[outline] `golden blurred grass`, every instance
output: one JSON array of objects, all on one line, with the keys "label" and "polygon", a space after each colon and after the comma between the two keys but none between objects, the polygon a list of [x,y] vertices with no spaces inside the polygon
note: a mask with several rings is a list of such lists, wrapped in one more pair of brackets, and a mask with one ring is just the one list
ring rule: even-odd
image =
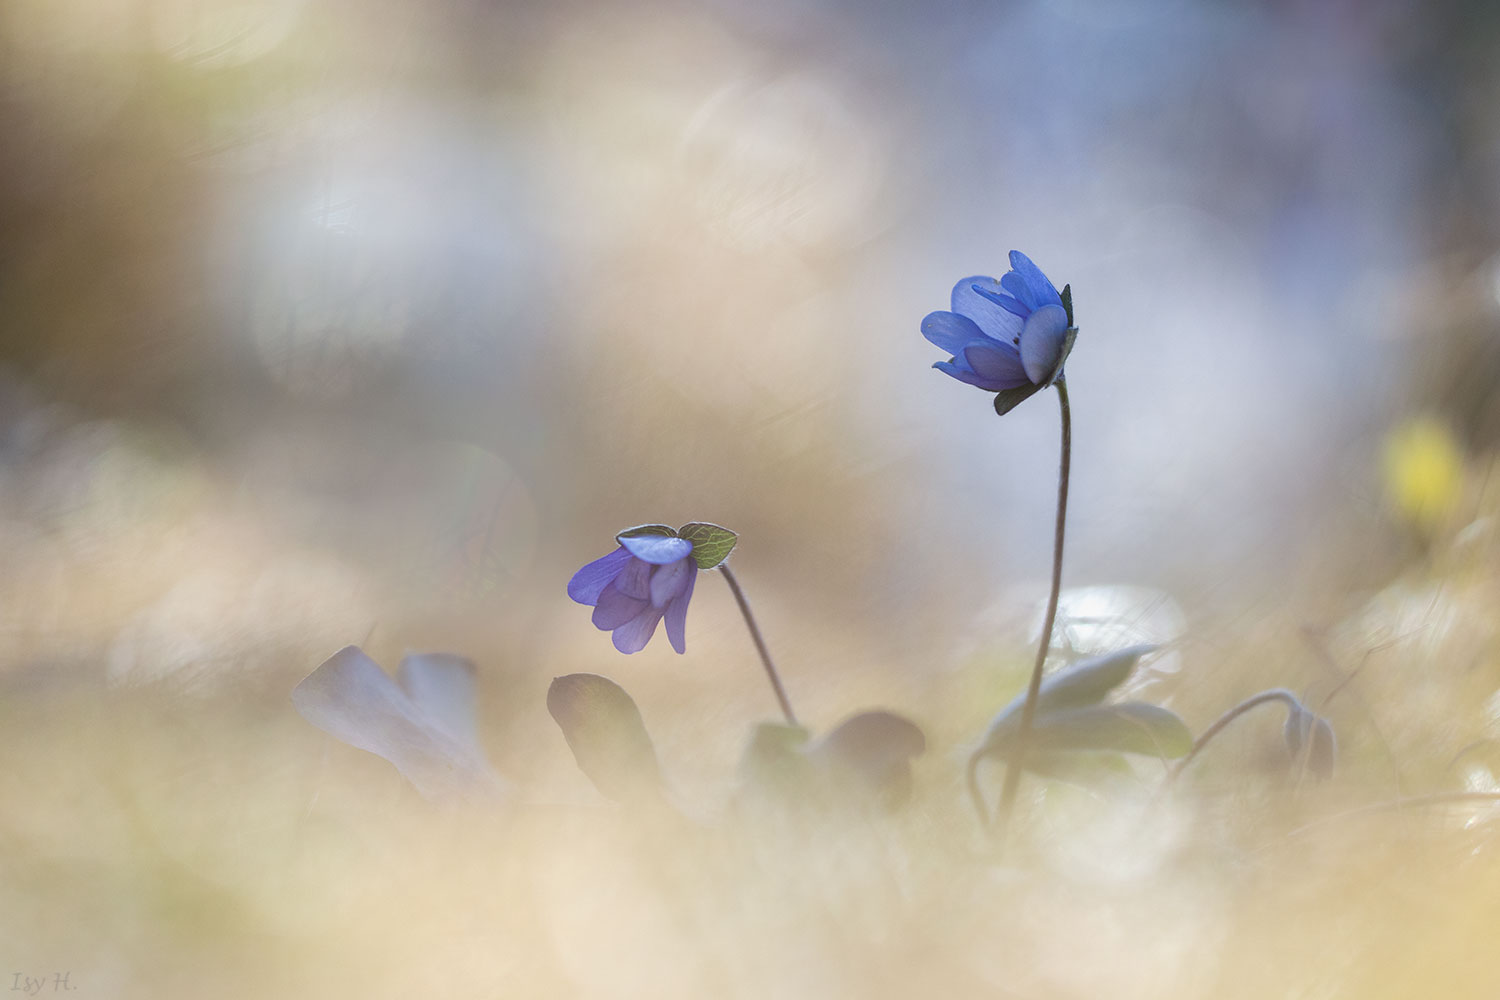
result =
[{"label": "golden blurred grass", "polygon": [[[1314,705],[1357,669],[1324,708],[1341,733],[1340,771],[1327,785],[1289,777],[1276,711],[1250,716],[1208,750],[1171,796],[1156,797],[1160,768],[1140,766],[1135,781],[1095,792],[1035,780],[1006,853],[978,832],[959,781],[963,751],[1021,679],[1026,651],[992,644],[952,670],[914,682],[852,635],[824,636],[824,650],[788,650],[782,665],[808,716],[824,727],[855,708],[882,703],[918,718],[930,736],[911,805],[894,815],[781,808],[737,800],[734,763],[753,723],[774,711],[751,658],[711,652],[649,664],[598,655],[601,637],[574,613],[537,663],[515,663],[504,636],[468,625],[453,646],[479,659],[483,734],[497,768],[517,781],[514,800],[488,808],[434,805],[417,797],[385,762],[324,737],[292,712],[287,692],[319,658],[313,641],[255,649],[256,619],[227,640],[247,647],[212,671],[14,684],[0,709],[0,923],[12,972],[67,974],[79,993],[124,997],[403,996],[424,992],[506,996],[1308,996],[1492,996],[1500,981],[1489,956],[1500,874],[1493,846],[1495,809],[1474,802],[1362,813],[1360,807],[1418,793],[1472,788],[1487,746],[1469,750],[1467,770],[1447,763],[1494,728],[1486,700],[1500,684],[1494,608],[1497,543],[1480,529],[1441,539],[1430,560],[1323,637],[1295,638],[1306,610],[1288,606],[1182,647],[1183,671],[1155,689],[1200,729],[1234,698],[1275,682],[1308,691]],[[568,667],[610,671],[637,696],[683,816],[607,804],[578,775],[542,704],[547,677]],[[691,643],[722,648],[737,638],[701,597]],[[794,620],[813,611],[777,606],[793,635],[818,631]]]}]

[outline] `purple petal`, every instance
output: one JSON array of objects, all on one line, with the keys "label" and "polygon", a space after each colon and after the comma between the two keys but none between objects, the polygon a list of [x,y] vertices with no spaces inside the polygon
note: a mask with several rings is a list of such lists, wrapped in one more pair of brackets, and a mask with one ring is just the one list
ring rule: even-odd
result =
[{"label": "purple petal", "polygon": [[989,391],[1000,392],[1002,387],[992,386],[989,381],[967,368],[966,363],[960,363],[957,358],[953,362],[937,362],[932,367],[964,383],[976,386]]},{"label": "purple petal", "polygon": [[615,587],[625,595],[644,601],[649,598],[649,580],[653,569],[652,565],[637,558],[631,557],[614,582]]},{"label": "purple petal", "polygon": [[656,568],[650,580],[650,599],[653,606],[661,608],[678,595],[688,581],[688,566],[696,567],[696,561],[684,559],[673,563]]},{"label": "purple petal", "polygon": [[609,631],[617,628],[638,615],[649,606],[647,600],[627,595],[612,585],[606,588],[601,594],[592,616],[592,623],[599,629]]},{"label": "purple petal", "polygon": [[604,588],[611,582],[630,559],[630,553],[622,545],[613,552],[582,567],[569,581],[567,591],[570,598],[579,603],[589,605],[595,604]]},{"label": "purple petal", "polygon": [[995,385],[1003,389],[1026,384],[1028,380],[1027,373],[1023,367],[1020,355],[1008,345],[998,345],[991,342],[976,342],[964,347],[963,356],[967,366],[989,385]]},{"label": "purple petal", "polygon": [[973,320],[986,336],[997,341],[1009,343],[1019,334],[1022,324],[1022,319],[984,296],[976,288],[999,293],[1002,287],[994,278],[983,276],[973,276],[962,279],[954,287],[951,294],[952,311]]},{"label": "purple petal", "polygon": [[658,535],[642,535],[619,539],[620,543],[638,558],[656,565],[662,565],[682,559],[692,552],[692,542],[684,538]]},{"label": "purple petal", "polygon": [[1027,321],[1022,333],[1020,345],[1020,357],[1027,376],[1032,383],[1039,384],[1046,382],[1057,365],[1068,325],[1066,313],[1061,305],[1045,305],[1035,311]]},{"label": "purple petal", "polygon": [[952,312],[938,311],[930,314],[923,319],[920,330],[927,340],[950,355],[958,355],[966,344],[985,336],[974,321],[964,316]]},{"label": "purple petal", "polygon": [[639,614],[613,631],[612,639],[615,646],[620,652],[628,654],[638,652],[648,643],[663,615],[663,610],[648,606]]},{"label": "purple petal", "polygon": [[1016,296],[1033,309],[1039,308],[1045,305],[1061,305],[1061,298],[1056,288],[1040,269],[1023,252],[1012,250],[1009,257],[1013,272],[1019,275],[1029,290],[1031,299],[1020,296]]},{"label": "purple petal", "polygon": [[685,653],[685,622],[688,605],[694,589],[698,568],[695,562],[688,561],[689,570],[686,582],[682,590],[665,608],[665,621],[667,636],[674,650],[680,654]]}]

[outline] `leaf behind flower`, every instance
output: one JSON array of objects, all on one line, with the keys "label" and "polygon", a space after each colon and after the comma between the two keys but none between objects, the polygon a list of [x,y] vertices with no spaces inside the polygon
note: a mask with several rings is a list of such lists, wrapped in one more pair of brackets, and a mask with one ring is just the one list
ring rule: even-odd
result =
[{"label": "leaf behind flower", "polygon": [[[1157,649],[1156,645],[1144,644],[1122,649],[1084,660],[1045,679],[1040,687],[1036,709],[1037,715],[1065,709],[1098,704],[1127,679],[1142,656]],[[992,721],[985,742],[1018,725],[1025,699],[1024,692],[1009,703]]]},{"label": "leaf behind flower", "polygon": [[706,570],[715,568],[726,560],[737,543],[737,534],[731,530],[715,524],[703,522],[690,522],[677,530],[678,536],[693,542],[693,557],[699,569]]},{"label": "leaf behind flower", "polygon": [[583,672],[555,678],[548,690],[547,709],[559,726],[578,765],[602,795],[621,803],[655,799],[660,795],[660,773],[654,747],[635,702],[621,686],[604,677]]}]

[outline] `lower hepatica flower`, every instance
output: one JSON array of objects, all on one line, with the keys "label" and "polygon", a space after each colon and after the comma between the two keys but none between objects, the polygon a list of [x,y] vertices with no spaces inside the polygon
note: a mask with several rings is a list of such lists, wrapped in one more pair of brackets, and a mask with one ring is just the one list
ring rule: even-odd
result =
[{"label": "lower hepatica flower", "polygon": [[623,653],[634,653],[645,647],[664,617],[668,639],[679,654],[685,652],[685,619],[700,563],[692,557],[695,543],[687,538],[653,533],[623,534],[618,537],[620,545],[615,551],[582,567],[570,580],[567,593],[574,601],[594,607],[593,624],[601,630],[612,631],[613,644]]},{"label": "lower hepatica flower", "polygon": [[921,323],[921,332],[930,342],[953,355],[950,360],[933,366],[954,378],[988,391],[1008,394],[1006,409],[1059,378],[1074,336],[1070,288],[1060,294],[1052,283],[1025,254],[1010,252],[1011,269],[999,281],[983,275],[964,278],[954,286],[950,311],[931,312]]}]

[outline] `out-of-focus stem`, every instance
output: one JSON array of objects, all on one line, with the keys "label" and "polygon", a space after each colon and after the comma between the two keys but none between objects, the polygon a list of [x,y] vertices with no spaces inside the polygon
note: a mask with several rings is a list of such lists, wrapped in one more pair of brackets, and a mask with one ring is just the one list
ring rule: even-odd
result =
[{"label": "out-of-focus stem", "polygon": [[1164,783],[1169,785],[1215,737],[1237,718],[1260,705],[1275,701],[1281,701],[1287,705],[1289,712],[1294,712],[1302,707],[1299,699],[1289,689],[1277,688],[1261,692],[1242,701],[1224,713],[1197,738],[1189,752],[1177,762],[1168,774]]},{"label": "out-of-focus stem", "polygon": [[978,778],[978,766],[984,756],[982,752],[976,751],[969,757],[966,767],[966,781],[969,793],[980,822],[981,828],[987,828],[989,824],[987,805]]},{"label": "out-of-focus stem", "polygon": [[734,596],[747,626],[788,725],[797,727],[798,723],[789,700],[749,604],[736,578],[726,562],[720,564],[718,568],[722,573]]},{"label": "out-of-focus stem", "polygon": [[[1003,838],[1012,814],[1030,741],[1038,696],[1055,621],[1060,589],[1070,471],[1071,437],[1071,418],[1068,392],[1065,381],[1060,378],[1055,382],[1060,408],[1061,440],[1052,573],[1049,597],[1040,640],[1014,744],[1008,761],[1005,778],[996,812],[997,833]],[[977,765],[977,761],[971,761],[971,768]]]}]

